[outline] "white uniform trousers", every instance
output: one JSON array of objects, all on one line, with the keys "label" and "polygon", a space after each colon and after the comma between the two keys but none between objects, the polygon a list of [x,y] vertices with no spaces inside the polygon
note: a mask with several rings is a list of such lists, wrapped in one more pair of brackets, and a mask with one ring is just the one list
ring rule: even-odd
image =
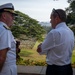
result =
[{"label": "white uniform trousers", "polygon": [[4,68],[3,66],[1,73],[0,71],[0,75],[17,75],[17,66],[13,64],[11,65],[4,65]]}]

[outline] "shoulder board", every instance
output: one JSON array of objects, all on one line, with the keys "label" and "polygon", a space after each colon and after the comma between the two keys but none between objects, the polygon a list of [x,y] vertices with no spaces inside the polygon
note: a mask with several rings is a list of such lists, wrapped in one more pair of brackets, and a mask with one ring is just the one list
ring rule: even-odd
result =
[{"label": "shoulder board", "polygon": [[3,26],[4,28],[9,30],[11,29],[7,26]]}]

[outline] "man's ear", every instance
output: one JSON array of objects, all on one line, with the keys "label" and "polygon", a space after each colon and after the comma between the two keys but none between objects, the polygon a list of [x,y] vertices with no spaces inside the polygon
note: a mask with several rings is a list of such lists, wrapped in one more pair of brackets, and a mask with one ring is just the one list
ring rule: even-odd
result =
[{"label": "man's ear", "polygon": [[2,14],[3,19],[6,19],[6,13],[4,11]]},{"label": "man's ear", "polygon": [[58,15],[56,18],[57,23],[58,22],[62,21],[61,20]]}]

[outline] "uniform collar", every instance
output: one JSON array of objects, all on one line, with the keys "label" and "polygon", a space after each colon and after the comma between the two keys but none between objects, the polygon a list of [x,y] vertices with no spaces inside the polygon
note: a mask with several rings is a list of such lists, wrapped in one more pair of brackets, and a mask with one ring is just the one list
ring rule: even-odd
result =
[{"label": "uniform collar", "polygon": [[10,29],[4,22],[0,21],[0,25],[3,25],[4,28],[10,30]]}]

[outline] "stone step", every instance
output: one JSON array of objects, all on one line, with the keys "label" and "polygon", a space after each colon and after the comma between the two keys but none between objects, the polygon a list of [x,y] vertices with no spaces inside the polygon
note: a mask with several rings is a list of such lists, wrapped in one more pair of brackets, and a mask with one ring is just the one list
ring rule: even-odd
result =
[{"label": "stone step", "polygon": [[[17,67],[18,71],[18,75],[45,75],[46,70],[46,66],[30,66],[18,65]],[[75,75],[75,68],[73,68],[73,75]]]}]

